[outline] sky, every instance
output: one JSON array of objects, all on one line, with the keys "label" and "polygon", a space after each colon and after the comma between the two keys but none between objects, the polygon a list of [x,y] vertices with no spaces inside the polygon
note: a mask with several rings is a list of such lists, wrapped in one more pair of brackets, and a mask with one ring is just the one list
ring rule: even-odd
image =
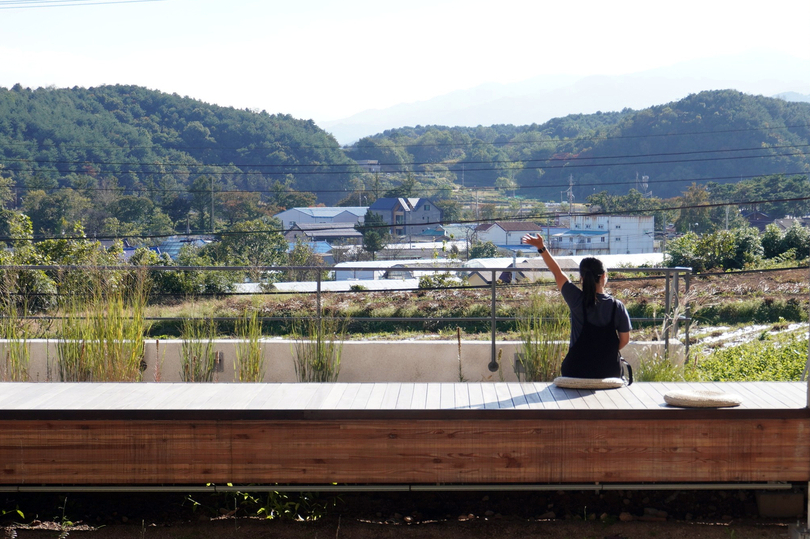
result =
[{"label": "sky", "polygon": [[340,119],[362,111],[418,101],[489,82],[510,83],[545,75],[621,75],[667,66],[686,61],[765,49],[810,60],[810,0],[772,0],[766,3],[745,3],[734,0],[633,1],[463,0],[409,0],[394,3],[381,0],[163,0],[157,1],[71,0],[74,5],[58,5],[59,0],[42,0],[43,7],[31,8],[31,0],[0,0],[0,86],[8,88],[18,83],[26,87],[87,87],[105,84],[133,84],[221,105],[282,113],[319,122]]}]

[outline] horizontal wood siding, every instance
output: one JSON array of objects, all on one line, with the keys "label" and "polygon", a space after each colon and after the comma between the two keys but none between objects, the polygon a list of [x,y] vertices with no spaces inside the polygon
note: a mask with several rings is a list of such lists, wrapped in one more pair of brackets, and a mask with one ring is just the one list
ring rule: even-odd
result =
[{"label": "horizontal wood siding", "polygon": [[[810,419],[806,417],[671,418],[611,420],[593,419],[426,419],[242,420],[149,420],[139,419],[53,420],[0,420],[0,484],[155,484],[266,483],[318,484],[335,483],[513,483],[810,481]],[[387,392],[371,392],[369,396],[387,400]]]}]

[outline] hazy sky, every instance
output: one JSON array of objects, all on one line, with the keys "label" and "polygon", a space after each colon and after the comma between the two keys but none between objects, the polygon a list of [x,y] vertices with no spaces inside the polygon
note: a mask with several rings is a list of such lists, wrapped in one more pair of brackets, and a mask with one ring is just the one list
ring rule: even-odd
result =
[{"label": "hazy sky", "polygon": [[810,60],[810,0],[771,0],[765,3],[707,0],[674,2],[605,0],[572,2],[549,1],[409,0],[394,2],[363,0],[175,0],[89,5],[7,9],[26,3],[4,0],[0,2],[0,86],[65,87],[125,83],[181,94],[219,105],[254,108],[322,121],[345,117],[363,110],[422,100],[486,82],[513,82],[545,74],[625,74],[694,59],[765,48]]}]

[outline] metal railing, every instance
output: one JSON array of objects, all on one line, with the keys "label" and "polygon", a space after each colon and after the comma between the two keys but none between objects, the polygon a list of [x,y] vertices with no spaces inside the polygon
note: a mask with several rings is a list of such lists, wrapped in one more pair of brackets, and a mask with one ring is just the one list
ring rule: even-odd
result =
[{"label": "metal railing", "polygon": [[[453,266],[404,266],[372,268],[365,266],[341,266],[339,270],[364,272],[375,271],[395,271],[400,274],[411,272],[426,272],[456,274],[490,274],[489,284],[484,286],[462,286],[457,288],[470,289],[490,289],[489,315],[485,317],[423,317],[419,318],[403,317],[376,317],[375,320],[393,321],[444,322],[451,320],[461,322],[488,322],[490,327],[491,356],[488,368],[494,372],[498,370],[497,353],[497,322],[514,321],[515,317],[497,317],[497,289],[504,287],[522,286],[519,282],[511,284],[505,284],[498,280],[498,276],[507,273],[515,274],[550,273],[544,268],[514,267],[488,268],[473,268]],[[323,289],[323,272],[332,272],[337,268],[318,266],[95,266],[35,266],[0,266],[3,271],[23,271],[36,270],[65,273],[71,271],[178,271],[194,272],[198,271],[239,272],[255,274],[293,272],[309,272],[316,275],[315,292],[294,292],[299,293],[314,293],[316,306],[315,319],[319,321],[323,318],[323,295],[328,292]],[[664,280],[664,341],[665,353],[669,353],[669,339],[677,336],[680,324],[684,327],[686,357],[689,357],[689,332],[691,313],[688,303],[682,305],[682,298],[689,292],[693,269],[685,267],[666,268],[662,267],[647,268],[607,268],[608,273],[637,274],[660,274]],[[268,321],[289,321],[290,317],[272,317],[261,317]],[[663,320],[654,318],[633,318],[632,320],[657,323]],[[413,288],[414,291],[447,289],[443,287]],[[183,319],[162,317],[147,319],[166,321]],[[235,318],[218,317],[213,320],[235,320]],[[54,318],[43,316],[33,316],[25,318]],[[351,281],[362,286],[363,280]],[[265,294],[274,292],[255,292],[255,294]],[[229,295],[217,292],[217,296]]]}]

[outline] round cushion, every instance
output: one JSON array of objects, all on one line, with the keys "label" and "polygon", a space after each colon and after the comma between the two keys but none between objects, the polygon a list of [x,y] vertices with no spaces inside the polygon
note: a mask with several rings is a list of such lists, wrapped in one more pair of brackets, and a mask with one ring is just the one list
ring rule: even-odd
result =
[{"label": "round cushion", "polygon": [[664,396],[664,400],[668,405],[680,407],[700,407],[705,408],[728,407],[740,406],[742,400],[738,395],[714,390],[680,390],[668,392]]},{"label": "round cushion", "polygon": [[626,383],[620,378],[606,378],[602,379],[588,378],[584,378],[566,377],[562,376],[554,379],[553,383],[558,387],[564,388],[587,389],[610,389],[623,387]]}]

